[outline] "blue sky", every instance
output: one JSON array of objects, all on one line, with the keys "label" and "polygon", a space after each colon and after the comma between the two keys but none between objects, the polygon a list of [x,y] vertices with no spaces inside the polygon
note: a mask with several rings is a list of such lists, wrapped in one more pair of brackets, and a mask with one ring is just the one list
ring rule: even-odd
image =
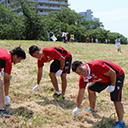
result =
[{"label": "blue sky", "polygon": [[100,18],[100,22],[102,22],[106,30],[110,30],[112,32],[117,32],[124,35],[124,36],[128,38],[128,0],[68,0],[68,2],[70,5],[69,7],[73,10],[78,13],[79,12],[83,12],[89,9],[91,9],[94,17]]}]

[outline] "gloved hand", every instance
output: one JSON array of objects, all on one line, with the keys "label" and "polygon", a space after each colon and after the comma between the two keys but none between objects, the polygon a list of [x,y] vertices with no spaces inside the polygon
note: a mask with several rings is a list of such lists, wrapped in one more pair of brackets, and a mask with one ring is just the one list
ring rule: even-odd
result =
[{"label": "gloved hand", "polygon": [[62,70],[58,70],[56,73],[56,75],[61,75],[63,71]]},{"label": "gloved hand", "polygon": [[5,103],[6,105],[10,105],[11,102],[9,96],[7,96],[9,95],[5,96]]},{"label": "gloved hand", "polygon": [[79,108],[77,106],[72,112],[73,115],[76,116],[77,116],[79,112]]},{"label": "gloved hand", "polygon": [[10,75],[10,80],[12,80],[12,75]]},{"label": "gloved hand", "polygon": [[110,93],[114,91],[115,90],[115,86],[110,85],[107,90],[108,93]]},{"label": "gloved hand", "polygon": [[2,77],[4,77],[4,71],[2,69],[1,72]]},{"label": "gloved hand", "polygon": [[36,86],[31,90],[33,91],[37,91],[39,87],[39,85],[37,83]]},{"label": "gloved hand", "polygon": [[[1,74],[3,78],[4,76],[4,71],[2,69]],[[12,80],[12,75],[10,75],[10,80]]]}]

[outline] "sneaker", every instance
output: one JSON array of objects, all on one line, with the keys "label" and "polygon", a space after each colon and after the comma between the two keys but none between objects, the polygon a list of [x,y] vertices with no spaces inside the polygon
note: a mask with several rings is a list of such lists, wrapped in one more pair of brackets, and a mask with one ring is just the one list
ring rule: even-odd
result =
[{"label": "sneaker", "polygon": [[4,107],[1,111],[0,109],[0,115],[7,117],[11,117],[13,115],[8,114],[8,113]]},{"label": "sneaker", "polygon": [[53,96],[56,100],[61,94],[58,94],[55,92],[54,94],[53,92]]},{"label": "sneaker", "polygon": [[64,96],[60,95],[57,99],[58,102],[62,101],[66,98]]},{"label": "sneaker", "polygon": [[96,113],[95,109],[94,111],[90,109],[92,108],[89,108],[85,111],[87,112],[92,111],[90,112]]},{"label": "sneaker", "polygon": [[121,121],[120,121],[118,122],[117,122],[116,126],[112,127],[115,128],[124,128],[125,127],[125,123]]}]

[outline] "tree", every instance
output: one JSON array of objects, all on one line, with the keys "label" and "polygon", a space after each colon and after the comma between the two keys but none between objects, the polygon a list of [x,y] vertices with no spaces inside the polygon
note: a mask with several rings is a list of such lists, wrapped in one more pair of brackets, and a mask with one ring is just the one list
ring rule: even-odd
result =
[{"label": "tree", "polygon": [[46,16],[41,16],[37,14],[36,6],[37,6],[34,2],[30,3],[27,2],[27,0],[15,0],[16,3],[20,6],[21,6],[21,10],[23,13],[23,15],[16,15],[11,8],[0,5],[0,38],[3,39],[15,39],[40,40],[47,40],[47,31],[50,31],[54,33],[58,40],[61,40],[61,31],[69,32],[68,33],[69,37],[71,33],[73,33],[75,37],[75,41],[80,42],[85,42],[85,38],[92,36],[95,41],[96,37],[99,41],[99,42],[103,43],[106,38],[110,39],[111,43],[114,43],[117,36],[121,36],[120,37],[122,43],[127,43],[127,39],[122,35],[118,33],[112,33],[109,31],[105,30],[103,25],[101,22],[95,21],[91,21],[93,20],[87,21],[85,18],[69,8],[63,7],[60,12],[56,11],[51,12]]},{"label": "tree", "polygon": [[122,44],[127,44],[127,38],[125,38],[122,34],[110,32],[110,33],[107,34],[108,38],[109,40],[110,38],[111,43],[113,43],[114,44],[117,37],[119,36]]},{"label": "tree", "polygon": [[0,18],[1,16],[0,21],[0,38],[3,39],[21,39],[22,36],[23,26],[22,22],[19,21],[19,19],[16,15],[16,14],[12,12],[10,8],[6,8],[4,7],[6,6],[0,5]]},{"label": "tree", "polygon": [[33,6],[30,4],[25,0],[18,0],[19,3],[17,3],[21,5],[21,9],[23,13],[24,18],[25,17],[24,21],[25,29],[24,34],[26,38],[26,39],[31,40],[36,39],[40,39],[41,37],[40,33],[44,32],[44,28],[42,22],[41,23],[41,19],[42,21],[41,16],[38,15],[36,11],[36,5],[34,9],[33,10]]}]

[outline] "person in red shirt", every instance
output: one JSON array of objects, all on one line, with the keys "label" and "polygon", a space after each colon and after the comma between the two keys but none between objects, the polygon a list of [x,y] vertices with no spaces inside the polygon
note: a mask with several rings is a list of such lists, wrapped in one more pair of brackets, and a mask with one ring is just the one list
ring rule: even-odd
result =
[{"label": "person in red shirt", "polygon": [[[49,75],[51,79],[51,81],[53,85],[56,92],[53,95],[54,98],[58,101],[64,100],[65,98],[65,93],[67,85],[67,81],[66,77],[70,72],[71,63],[72,59],[72,56],[70,52],[63,48],[58,46],[51,47],[47,47],[41,50],[40,48],[35,45],[32,45],[29,49],[29,51],[30,55],[38,59],[37,61],[38,65],[37,83],[36,86],[31,90],[36,91],[37,91],[39,87],[40,82],[42,77],[42,74],[44,63],[49,62],[53,60],[54,60],[50,66],[50,71]],[[58,87],[58,83],[57,80],[56,75],[60,75],[62,83],[62,92],[61,94]]]},{"label": "person in red shirt", "polygon": [[0,70],[1,72],[2,68],[4,68],[4,72],[3,75],[4,79],[4,83],[3,82],[0,78],[0,115],[6,116],[8,117],[12,116],[8,114],[4,107],[3,98],[4,100],[3,95],[3,85],[4,85],[5,97],[5,101],[6,105],[10,105],[11,101],[9,97],[9,92],[10,80],[10,76],[12,68],[12,63],[16,64],[20,62],[21,60],[26,58],[26,54],[25,54],[24,50],[19,47],[17,47],[11,51],[6,50],[2,48],[0,48]]},{"label": "person in red shirt", "polygon": [[86,88],[87,83],[91,82],[91,83],[88,87],[88,95],[90,106],[90,108],[86,111],[91,111],[95,113],[96,113],[95,109],[96,97],[96,92],[100,93],[102,91],[106,88],[107,88],[107,92],[110,93],[111,101],[113,101],[116,111],[118,118],[118,122],[116,126],[114,128],[120,127],[122,128],[126,125],[125,124],[123,121],[123,105],[121,102],[122,90],[125,74],[124,76],[124,72],[121,67],[109,61],[105,60],[96,60],[91,62],[83,64],[81,61],[74,61],[72,64],[72,70],[79,75],[80,75],[79,82],[79,89],[77,97],[77,107],[73,110],[73,114],[76,115],[79,113],[79,109],[82,102],[82,100],[84,96],[85,86]]}]

